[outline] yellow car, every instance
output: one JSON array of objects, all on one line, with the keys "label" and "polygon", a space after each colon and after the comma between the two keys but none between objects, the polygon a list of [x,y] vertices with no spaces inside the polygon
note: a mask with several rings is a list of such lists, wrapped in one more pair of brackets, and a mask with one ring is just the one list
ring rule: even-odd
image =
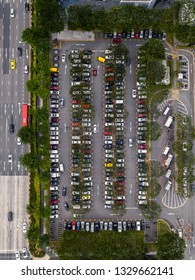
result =
[{"label": "yellow car", "polygon": [[105,163],[104,166],[107,167],[113,167],[113,163]]},{"label": "yellow car", "polygon": [[90,196],[88,195],[89,196],[85,195],[87,196],[82,196],[82,200],[90,200]]},{"label": "yellow car", "polygon": [[12,70],[16,69],[16,60],[12,59],[14,60],[11,60],[11,68]]}]

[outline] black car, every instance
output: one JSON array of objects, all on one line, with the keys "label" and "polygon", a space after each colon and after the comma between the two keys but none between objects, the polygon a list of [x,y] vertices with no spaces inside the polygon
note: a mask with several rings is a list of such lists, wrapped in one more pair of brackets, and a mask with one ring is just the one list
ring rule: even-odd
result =
[{"label": "black car", "polygon": [[50,97],[50,98],[54,100],[58,100],[59,98],[59,96],[55,94],[51,94]]},{"label": "black car", "polygon": [[68,202],[65,202],[64,204],[64,208],[68,211],[69,210],[69,206]]},{"label": "black car", "polygon": [[59,127],[61,125],[57,122],[51,122],[50,125],[52,127]]},{"label": "black car", "polygon": [[125,181],[125,177],[119,177],[117,178],[118,182],[122,182]]},{"label": "black car", "polygon": [[83,53],[84,55],[88,55],[92,54],[92,51],[90,50],[84,50]]},{"label": "black car", "polygon": [[53,77],[59,77],[59,73],[55,72],[52,72],[51,75]]},{"label": "black car", "polygon": [[50,197],[50,199],[53,200],[58,200],[59,196],[57,195],[53,195],[51,192]]},{"label": "black car", "polygon": [[61,177],[52,177],[51,180],[51,182],[59,182],[61,180],[59,178]]},{"label": "black car", "polygon": [[141,230],[145,230],[145,224],[144,220],[142,220],[140,221],[141,225]]},{"label": "black car", "polygon": [[18,47],[18,56],[21,57],[22,55],[22,48],[20,47]]},{"label": "black car", "polygon": [[59,167],[59,163],[51,163],[51,167],[54,168],[58,168]]},{"label": "black car", "polygon": [[135,220],[132,220],[131,222],[131,226],[134,231],[136,228],[136,224]]},{"label": "black car", "polygon": [[[67,230],[72,230],[72,223],[70,222],[67,223]],[[64,204],[65,205],[65,204]],[[64,207],[65,207],[65,206]],[[66,209],[67,210],[67,209]]]},{"label": "black car", "polygon": [[94,231],[96,231],[96,232],[100,230],[100,223],[98,221],[94,223]]},{"label": "black car", "polygon": [[51,81],[58,82],[59,81],[59,77],[53,77],[52,76]]},{"label": "black car", "polygon": [[50,171],[53,172],[58,172],[59,170],[59,168],[50,168]]},{"label": "black car", "polygon": [[59,184],[59,182],[57,181],[52,181],[50,182],[51,186],[58,186]]},{"label": "black car", "polygon": [[67,192],[67,188],[65,187],[63,187],[62,190],[62,196],[66,196]]},{"label": "black car", "polygon": [[109,33],[108,36],[108,38],[113,38],[113,33]]},{"label": "black car", "polygon": [[127,221],[127,229],[129,230],[133,229],[131,227],[131,222],[129,221]]},{"label": "black car", "polygon": [[57,108],[52,108],[50,109],[51,113],[58,113],[59,111],[59,109]]},{"label": "black car", "polygon": [[112,149],[113,145],[111,144],[105,144],[104,147],[106,149]]},{"label": "black car", "polygon": [[118,229],[118,224],[115,220],[113,223],[113,230],[117,231]]},{"label": "black car", "polygon": [[8,221],[13,221],[13,212],[9,211],[11,212],[8,212]]},{"label": "black car", "polygon": [[26,2],[25,5],[25,12],[29,12],[29,3]]},{"label": "black car", "polygon": [[14,124],[10,124],[9,129],[10,133],[14,133],[15,129],[15,128]]},{"label": "black car", "polygon": [[131,63],[129,56],[126,60],[126,65],[130,65],[130,61]]}]

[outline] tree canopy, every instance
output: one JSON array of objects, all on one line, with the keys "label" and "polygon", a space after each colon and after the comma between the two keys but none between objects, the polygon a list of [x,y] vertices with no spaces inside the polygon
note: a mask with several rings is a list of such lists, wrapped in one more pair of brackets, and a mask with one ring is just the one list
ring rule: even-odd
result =
[{"label": "tree canopy", "polygon": [[167,232],[159,236],[157,246],[157,256],[159,260],[181,260],[184,258],[185,242],[185,241],[176,234]]}]

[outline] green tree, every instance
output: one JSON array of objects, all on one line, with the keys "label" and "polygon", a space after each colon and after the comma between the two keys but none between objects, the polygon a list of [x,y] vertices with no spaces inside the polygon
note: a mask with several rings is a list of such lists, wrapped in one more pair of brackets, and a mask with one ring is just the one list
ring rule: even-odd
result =
[{"label": "green tree", "polygon": [[22,143],[27,144],[33,143],[33,142],[35,138],[35,134],[32,128],[33,127],[27,126],[21,128],[20,129],[17,134],[17,136],[21,138]]},{"label": "green tree", "polygon": [[162,209],[160,205],[155,201],[154,200],[150,200],[147,205],[140,205],[140,208],[144,217],[147,219],[151,220],[158,219],[160,216]]},{"label": "green tree", "polygon": [[19,159],[20,159],[21,164],[29,170],[27,171],[31,171],[35,169],[38,169],[39,165],[39,160],[37,156],[32,153],[26,153],[28,154],[21,155]]},{"label": "green tree", "polygon": [[159,236],[157,246],[157,258],[160,260],[181,260],[184,258],[185,242],[185,241],[176,234],[167,232]]},{"label": "green tree", "polygon": [[49,246],[50,239],[50,235],[49,234],[45,234],[41,236],[40,235],[39,241],[39,245],[40,247],[45,246]]}]

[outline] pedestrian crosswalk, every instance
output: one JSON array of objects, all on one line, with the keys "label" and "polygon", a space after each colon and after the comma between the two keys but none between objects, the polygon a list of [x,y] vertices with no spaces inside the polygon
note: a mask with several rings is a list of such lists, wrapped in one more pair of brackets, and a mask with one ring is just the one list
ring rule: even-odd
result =
[{"label": "pedestrian crosswalk", "polygon": [[181,207],[186,203],[188,198],[186,196],[182,195],[179,194],[175,192],[174,188],[173,187],[168,191],[166,191],[162,199],[162,203],[165,204],[163,205],[169,208],[174,209]]},{"label": "pedestrian crosswalk", "polygon": [[157,106],[159,107],[157,107],[160,112],[164,112],[164,111],[166,107],[175,108],[175,112],[185,115],[188,115],[188,111],[186,107],[181,101],[177,101],[169,99],[167,100],[166,100],[162,102]]}]

